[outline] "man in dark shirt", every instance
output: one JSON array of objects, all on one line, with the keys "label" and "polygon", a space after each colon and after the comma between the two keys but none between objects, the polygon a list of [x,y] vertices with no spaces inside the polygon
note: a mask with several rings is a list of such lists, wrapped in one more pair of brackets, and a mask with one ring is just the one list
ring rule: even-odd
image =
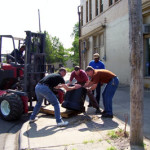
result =
[{"label": "man in dark shirt", "polygon": [[[14,49],[11,53],[11,54],[7,56],[8,63],[9,62],[15,62],[15,60],[17,61],[16,62],[20,64],[24,64],[24,62],[23,53],[26,47],[25,46],[24,44],[23,46],[20,46],[22,47],[18,50],[19,49]],[[16,58],[17,59],[15,59],[15,58]]]},{"label": "man in dark shirt", "polygon": [[105,83],[106,85],[102,94],[103,99],[104,111],[102,113],[102,117],[113,118],[112,105],[112,99],[115,93],[119,83],[118,77],[115,74],[108,70],[104,69],[94,69],[93,67],[89,66],[86,68],[86,72],[89,77],[91,77],[91,79],[87,87],[87,90],[91,91],[95,89],[96,88],[98,83]]},{"label": "man in dark shirt", "polygon": [[57,124],[57,126],[64,126],[68,125],[68,124],[67,120],[65,123],[62,119],[60,113],[60,109],[59,102],[56,96],[53,92],[53,88],[54,88],[58,89],[62,87],[66,89],[67,91],[79,88],[82,86],[78,84],[72,87],[68,87],[65,83],[64,79],[63,78],[66,74],[66,69],[64,68],[60,68],[58,73],[49,74],[39,81],[35,88],[35,92],[37,97],[37,103],[30,117],[30,123],[35,122],[38,118],[36,116],[38,113],[40,109],[41,105],[43,101],[43,98],[45,98],[54,106],[55,116]]}]

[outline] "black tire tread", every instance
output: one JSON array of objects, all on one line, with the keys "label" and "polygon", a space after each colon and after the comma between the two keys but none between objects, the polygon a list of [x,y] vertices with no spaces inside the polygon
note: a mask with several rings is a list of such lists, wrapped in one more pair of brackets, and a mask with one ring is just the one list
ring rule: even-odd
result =
[{"label": "black tire tread", "polygon": [[23,103],[20,97],[21,96],[16,95],[18,94],[11,93],[7,93],[9,94],[5,94],[0,97],[0,106],[1,104],[1,103],[3,100],[7,100],[10,106],[10,112],[7,116],[2,113],[1,110],[1,106],[0,108],[0,114],[3,119],[9,121],[21,119],[19,118],[22,116],[23,112]]}]

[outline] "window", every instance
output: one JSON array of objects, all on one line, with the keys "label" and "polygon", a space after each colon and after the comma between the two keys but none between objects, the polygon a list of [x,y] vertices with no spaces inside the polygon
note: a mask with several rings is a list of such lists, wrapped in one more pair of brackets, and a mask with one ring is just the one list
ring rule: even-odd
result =
[{"label": "window", "polygon": [[103,12],[103,0],[100,0],[100,13]]},{"label": "window", "polygon": [[99,42],[100,48],[104,46],[104,33],[103,33],[99,35]]},{"label": "window", "polygon": [[95,0],[95,16],[99,15],[98,14],[98,0]]},{"label": "window", "polygon": [[91,0],[89,0],[89,20],[92,20],[92,5]]},{"label": "window", "polygon": [[86,24],[88,21],[88,1],[86,1]]},{"label": "window", "polygon": [[81,26],[83,26],[83,6],[81,6]]},{"label": "window", "polygon": [[145,76],[150,76],[150,38],[147,38],[146,41],[146,48],[145,61]]},{"label": "window", "polygon": [[98,53],[98,42],[97,44],[98,40],[97,42],[98,36],[93,36],[93,53],[97,53],[96,52]]},{"label": "window", "polygon": [[109,0],[109,5],[110,7],[113,3],[113,0]]}]

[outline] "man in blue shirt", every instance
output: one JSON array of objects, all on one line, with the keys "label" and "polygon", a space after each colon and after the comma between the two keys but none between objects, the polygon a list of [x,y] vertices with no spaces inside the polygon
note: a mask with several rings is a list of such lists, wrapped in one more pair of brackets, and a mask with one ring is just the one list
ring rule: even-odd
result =
[{"label": "man in blue shirt", "polygon": [[[95,69],[105,69],[105,66],[103,62],[99,60],[100,58],[99,54],[97,53],[96,53],[92,56],[94,56],[94,60],[92,60],[89,64],[89,66],[91,66]],[[99,105],[100,101],[101,87],[101,85],[99,82],[96,88],[96,99]],[[90,101],[88,106],[90,107],[91,106]],[[94,95],[94,90],[93,93]]]}]

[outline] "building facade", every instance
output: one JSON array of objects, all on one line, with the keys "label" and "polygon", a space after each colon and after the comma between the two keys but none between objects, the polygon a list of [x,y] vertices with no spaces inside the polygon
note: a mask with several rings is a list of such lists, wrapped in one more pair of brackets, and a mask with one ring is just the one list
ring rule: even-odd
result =
[{"label": "building facade", "polygon": [[[128,0],[80,0],[80,42],[81,62],[81,66],[84,70],[89,63],[93,59],[93,55],[96,51],[100,54],[100,58],[104,63],[107,69],[115,73],[120,79],[120,83],[129,85],[130,81],[130,75],[131,69],[129,59],[130,55],[129,44],[129,21],[128,4]],[[150,1],[148,0],[142,0],[143,22],[143,35],[144,61],[144,86],[150,89]]]}]

